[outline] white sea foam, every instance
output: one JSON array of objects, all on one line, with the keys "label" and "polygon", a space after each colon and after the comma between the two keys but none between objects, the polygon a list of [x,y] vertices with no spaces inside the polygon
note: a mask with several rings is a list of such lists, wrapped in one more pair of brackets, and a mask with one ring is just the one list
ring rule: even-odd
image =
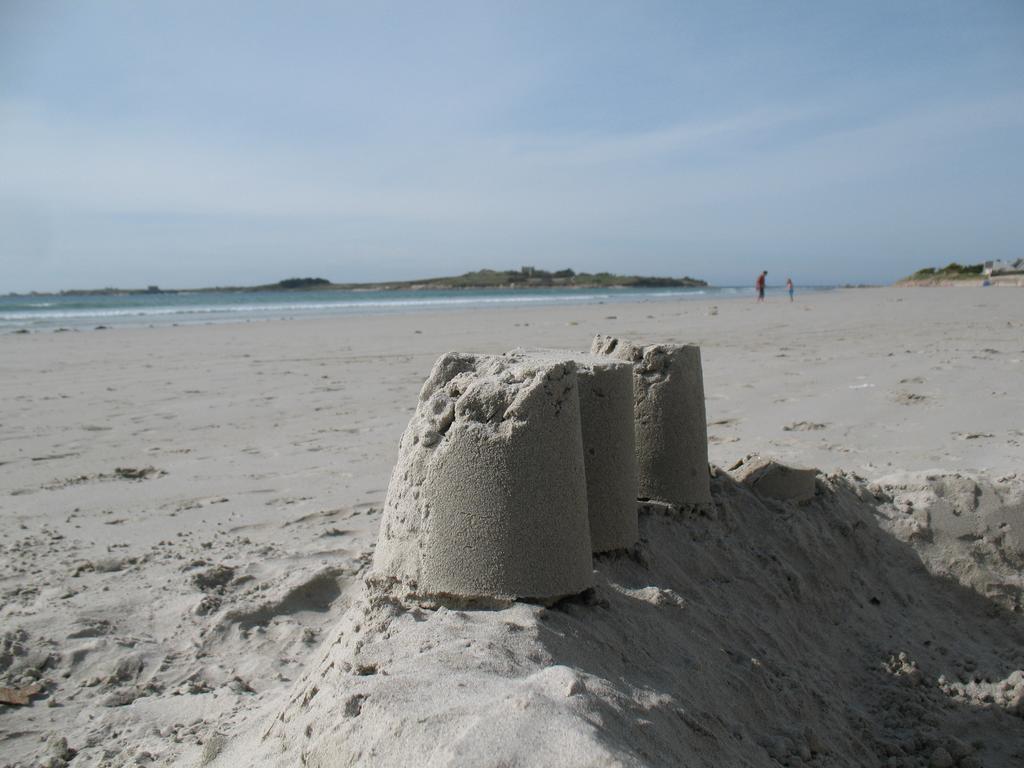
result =
[{"label": "white sea foam", "polygon": [[235,322],[250,318],[266,319],[276,317],[401,312],[447,308],[462,309],[520,305],[610,303],[629,301],[673,301],[704,298],[710,295],[726,298],[748,294],[749,290],[741,288],[712,288],[707,289],[658,290],[612,289],[597,291],[583,289],[551,290],[536,293],[514,292],[504,295],[466,293],[435,295],[367,295],[357,293],[338,295],[335,300],[323,300],[322,296],[305,301],[246,301],[223,294],[171,294],[153,297],[80,297],[58,297],[51,301],[24,303],[0,301],[0,328],[86,326],[97,321],[123,324]]}]

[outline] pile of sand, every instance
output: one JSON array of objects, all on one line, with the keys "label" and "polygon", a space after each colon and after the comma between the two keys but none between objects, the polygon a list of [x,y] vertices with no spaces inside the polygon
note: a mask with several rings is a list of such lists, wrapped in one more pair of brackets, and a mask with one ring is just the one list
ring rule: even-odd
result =
[{"label": "pile of sand", "polygon": [[1019,609],[1023,483],[1014,476],[997,481],[935,474],[868,486],[849,475],[818,476],[812,498],[780,502],[718,471],[712,482],[713,507],[707,515],[673,516],[647,512],[640,517],[641,542],[634,552],[595,559],[595,589],[549,608],[520,602],[502,610],[429,608],[365,587],[285,700],[252,717],[231,741],[211,741],[203,761],[225,766],[454,765],[620,765],[1011,766],[1024,761],[1024,622]]},{"label": "pile of sand", "polygon": [[912,544],[931,573],[953,579],[1017,613],[1024,611],[1024,510],[1020,500],[1020,485],[1015,474],[996,481],[965,473],[943,474],[926,472],[893,474],[882,478],[869,488],[882,503],[883,526],[901,540]]}]

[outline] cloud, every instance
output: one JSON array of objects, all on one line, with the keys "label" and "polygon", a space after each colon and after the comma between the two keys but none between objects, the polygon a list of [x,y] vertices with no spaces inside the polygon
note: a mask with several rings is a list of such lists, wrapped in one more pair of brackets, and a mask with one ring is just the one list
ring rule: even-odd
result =
[{"label": "cloud", "polygon": [[923,107],[856,128],[822,129],[818,125],[828,113],[821,106],[800,106],[731,115],[712,121],[685,122],[650,131],[623,134],[547,137],[526,135],[462,136],[453,141],[436,138],[418,145],[413,134],[403,143],[302,147],[279,143],[220,143],[198,137],[144,133],[6,106],[0,113],[0,193],[39,204],[95,211],[291,217],[331,217],[417,221],[452,221],[477,215],[518,220],[523,212],[533,217],[557,215],[546,206],[554,198],[588,208],[603,201],[614,206],[632,199],[658,210],[657,192],[673,192],[680,200],[696,203],[737,198],[745,201],[767,191],[792,193],[892,173],[896,168],[935,161],[937,151],[992,128],[1020,125],[1024,118],[1024,92],[979,101]]},{"label": "cloud", "polygon": [[[443,254],[478,267],[482,254],[549,256],[564,261],[591,253],[610,266],[626,255],[640,257],[646,270],[708,272],[697,263],[678,264],[679,253],[708,254],[752,258],[774,250],[846,255],[867,249],[910,252],[946,247],[967,238],[968,213],[976,226],[987,227],[998,206],[989,205],[1022,175],[1020,157],[1004,157],[1003,172],[961,187],[956,174],[971,173],[970,162],[991,153],[990,138],[1018,135],[1024,121],[1024,92],[1015,91],[985,98],[915,105],[857,124],[858,107],[840,102],[784,105],[631,132],[548,135],[507,133],[421,134],[411,125],[402,140],[324,142],[308,145],[246,137],[230,143],[197,133],[182,134],[72,117],[27,104],[0,107],[0,216],[13,225],[8,240],[34,252],[49,248],[40,219],[62,224],[81,216],[122,220],[126,216],[206,219],[190,233],[223,250],[225,263],[231,263],[231,238],[215,234],[261,218],[275,222],[275,243],[287,243],[289,230],[306,249],[323,251],[342,241],[358,243],[362,253],[415,254],[425,275]],[[97,245],[74,240],[91,232],[86,228],[59,234],[62,253],[84,252],[102,263]],[[103,247],[117,241],[113,222],[104,230]],[[144,236],[131,245],[145,259]],[[252,248],[252,241],[241,237],[236,248]],[[324,246],[317,247],[313,233],[322,234]]]}]

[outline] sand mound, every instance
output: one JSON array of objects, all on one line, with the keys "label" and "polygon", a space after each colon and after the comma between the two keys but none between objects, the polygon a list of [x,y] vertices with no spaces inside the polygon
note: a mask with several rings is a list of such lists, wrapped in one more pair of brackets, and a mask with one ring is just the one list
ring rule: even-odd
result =
[{"label": "sand mound", "polygon": [[901,540],[911,543],[920,554],[926,566],[932,574],[951,578],[1013,611],[1024,612],[1024,500],[1021,489],[1022,481],[1013,475],[995,483],[985,478],[961,473],[949,474],[920,472],[895,474],[880,479],[871,489],[883,503],[879,508],[884,518],[883,526]]},{"label": "sand mound", "polygon": [[641,543],[633,554],[596,558],[594,590],[549,608],[520,602],[501,610],[454,610],[403,603],[368,586],[356,599],[289,696],[246,725],[217,758],[215,749],[203,759],[224,766],[460,765],[787,766],[1011,766],[1024,761],[1024,619],[1006,598],[1019,584],[1020,482],[937,477],[869,487],[846,475],[818,476],[814,496],[801,502],[779,501],[720,473],[712,480],[713,506],[705,516],[641,515]]}]

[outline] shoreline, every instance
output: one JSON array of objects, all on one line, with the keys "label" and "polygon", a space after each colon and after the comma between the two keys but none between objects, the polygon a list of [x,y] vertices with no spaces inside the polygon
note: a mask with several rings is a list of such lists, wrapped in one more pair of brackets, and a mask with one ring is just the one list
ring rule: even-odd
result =
[{"label": "shoreline", "polygon": [[[334,300],[331,294],[267,292],[262,302],[239,299],[244,294],[153,295],[146,297],[97,297],[91,302],[77,297],[67,297],[46,301],[0,303],[0,333],[29,331],[86,330],[96,326],[137,327],[170,325],[240,323],[256,320],[325,317],[376,316],[516,308],[525,310],[569,302],[574,306],[688,303],[706,301],[724,301],[751,297],[753,290],[746,287],[695,288],[544,289],[477,289],[403,292],[401,299],[391,292],[366,292],[349,300]],[[798,295],[806,297],[840,289],[833,286],[806,286]],[[783,289],[769,287],[769,298],[785,296]]]}]

